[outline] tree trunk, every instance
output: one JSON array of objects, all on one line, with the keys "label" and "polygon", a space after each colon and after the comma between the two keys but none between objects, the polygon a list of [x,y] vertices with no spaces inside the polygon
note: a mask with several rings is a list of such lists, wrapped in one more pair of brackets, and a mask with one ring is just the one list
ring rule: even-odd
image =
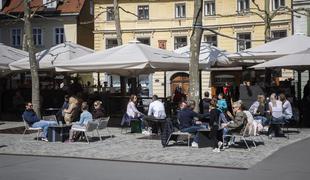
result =
[{"label": "tree trunk", "polygon": [[[122,36],[120,20],[119,11],[118,0],[113,0],[114,8],[114,18],[116,31],[117,39],[118,46],[122,45],[123,44],[122,40]],[[126,95],[126,86],[125,77],[122,77],[121,75],[120,79],[121,83],[120,81],[121,89],[121,95]]]},{"label": "tree trunk", "polygon": [[114,6],[114,16],[115,24],[117,39],[118,46],[122,45],[123,44],[122,41],[122,35],[120,21],[119,11],[118,0],[113,0]]},{"label": "tree trunk", "polygon": [[30,0],[24,0],[24,26],[26,42],[29,54],[29,59],[31,75],[32,89],[32,103],[34,107],[34,110],[40,118],[40,92],[39,85],[38,66],[38,62],[37,64],[34,48],[33,41],[32,28],[30,20],[31,11],[30,10]]},{"label": "tree trunk", "polygon": [[270,11],[270,0],[265,0],[265,21],[264,19],[265,23],[265,34],[264,32],[265,39],[265,43],[269,42],[271,39],[271,26]]},{"label": "tree trunk", "polygon": [[195,111],[199,112],[198,111],[199,107],[198,108],[199,98],[199,92],[200,88],[199,79],[199,59],[200,45],[203,31],[202,26],[202,9],[203,5],[202,0],[195,0],[194,5],[193,31],[192,35],[190,39],[190,48],[191,56],[189,69],[190,87],[189,91],[190,99],[194,100],[196,103]]}]

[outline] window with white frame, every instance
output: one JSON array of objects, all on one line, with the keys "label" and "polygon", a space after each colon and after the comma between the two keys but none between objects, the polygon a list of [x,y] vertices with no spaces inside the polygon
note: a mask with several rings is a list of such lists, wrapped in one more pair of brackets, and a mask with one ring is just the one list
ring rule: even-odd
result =
[{"label": "window with white frame", "polygon": [[14,47],[20,47],[21,45],[22,37],[21,39],[22,35],[21,33],[22,33],[20,28],[14,28],[12,29],[11,30],[11,45]]},{"label": "window with white frame", "polygon": [[148,20],[149,18],[149,6],[147,5],[141,5],[139,6],[138,7],[138,20]]},{"label": "window with white frame", "polygon": [[243,13],[247,11],[249,11],[250,5],[250,4],[249,0],[238,0],[237,3],[237,8],[239,9],[237,9],[239,13]]},{"label": "window with white frame", "polygon": [[118,46],[117,39],[113,38],[115,39],[106,39],[106,49],[112,48]]},{"label": "window with white frame", "polygon": [[271,34],[271,40],[275,40],[280,39],[286,37],[287,37],[287,31],[285,30],[275,30],[277,31],[272,31]]},{"label": "window with white frame", "polygon": [[211,45],[214,46],[218,47],[217,46],[217,35],[205,35],[204,38],[204,42],[206,42]]},{"label": "window with white frame", "polygon": [[240,51],[251,48],[251,33],[238,33],[237,36],[238,39],[237,44],[237,51]]},{"label": "window with white frame", "polygon": [[40,28],[33,28],[33,41],[35,46],[41,46],[43,45],[42,34],[42,29]]},{"label": "window with white frame", "polygon": [[187,45],[187,36],[178,36],[180,37],[175,37],[174,40],[174,49],[177,49],[183,47]]},{"label": "window with white frame", "polygon": [[57,8],[58,0],[43,0],[43,3],[46,8]]},{"label": "window with white frame", "polygon": [[275,10],[281,7],[285,7],[285,0],[273,0],[272,3],[273,10]]},{"label": "window with white frame", "polygon": [[175,7],[175,17],[178,18],[185,18],[186,16],[186,7],[185,3],[180,3],[182,4],[176,4]]},{"label": "window with white frame", "polygon": [[204,15],[207,16],[212,16],[216,14],[215,7],[215,0],[207,0],[206,2],[205,0],[204,11]]},{"label": "window with white frame", "polygon": [[107,7],[107,19],[105,20],[110,21],[114,21],[114,17],[115,19],[114,14],[114,7]]},{"label": "window with white frame", "polygon": [[141,38],[143,37],[139,38],[136,39],[141,42],[143,44],[150,45],[150,38],[145,37]]},{"label": "window with white frame", "polygon": [[55,38],[54,36],[55,40],[55,44],[60,44],[65,42],[65,39],[64,28],[55,28]]}]

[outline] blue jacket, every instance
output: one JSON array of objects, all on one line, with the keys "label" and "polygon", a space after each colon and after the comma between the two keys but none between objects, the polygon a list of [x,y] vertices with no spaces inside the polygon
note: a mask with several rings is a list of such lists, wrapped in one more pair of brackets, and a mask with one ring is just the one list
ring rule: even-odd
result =
[{"label": "blue jacket", "polygon": [[36,122],[39,122],[40,120],[36,114],[33,110],[25,110],[22,116],[23,116],[24,120],[31,126]]},{"label": "blue jacket", "polygon": [[79,120],[78,124],[84,126],[82,125],[87,126],[85,125],[89,122],[87,121],[92,121],[93,117],[92,119],[92,114],[91,113],[87,111],[83,111],[80,116],[80,120]]},{"label": "blue jacket", "polygon": [[217,101],[217,105],[218,109],[222,112],[226,112],[227,110],[227,103],[225,99],[221,99]]}]

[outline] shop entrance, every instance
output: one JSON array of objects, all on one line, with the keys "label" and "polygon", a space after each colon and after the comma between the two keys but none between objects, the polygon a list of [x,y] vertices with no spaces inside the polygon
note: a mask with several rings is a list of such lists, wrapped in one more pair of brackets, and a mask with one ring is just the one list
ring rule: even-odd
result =
[{"label": "shop entrance", "polygon": [[170,80],[171,84],[170,87],[171,91],[171,95],[174,95],[174,93],[177,87],[180,85],[184,94],[187,95],[188,95],[189,89],[189,74],[187,73],[179,72],[181,73],[177,73],[171,76]]}]

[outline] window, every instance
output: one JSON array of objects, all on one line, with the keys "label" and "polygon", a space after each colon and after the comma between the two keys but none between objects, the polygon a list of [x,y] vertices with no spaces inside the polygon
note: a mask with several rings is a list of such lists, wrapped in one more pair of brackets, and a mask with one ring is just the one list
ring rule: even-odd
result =
[{"label": "window", "polygon": [[55,28],[55,44],[59,44],[64,43],[65,39],[64,28]]},{"label": "window", "polygon": [[94,2],[95,1],[91,0],[89,2],[90,7],[89,5],[90,11],[90,15],[94,15]]},{"label": "window", "polygon": [[238,42],[237,40],[237,51],[241,51],[246,49],[251,48],[251,33],[239,33],[238,32],[237,37],[239,40]]},{"label": "window", "polygon": [[175,37],[174,42],[174,49],[177,49],[183,47],[187,45],[187,37],[185,36],[181,36],[183,37]]},{"label": "window", "polygon": [[204,41],[213,46],[216,46],[217,48],[217,36],[215,35],[205,35],[204,37]]},{"label": "window", "polygon": [[182,4],[176,4],[175,7],[175,17],[178,18],[185,18],[186,16],[186,7],[184,3]]},{"label": "window", "polygon": [[137,40],[141,42],[143,44],[150,45],[150,38],[137,38]]},{"label": "window", "polygon": [[149,6],[147,5],[143,5],[145,6],[138,6],[138,19],[141,20],[148,20],[149,18]]},{"label": "window", "polygon": [[271,34],[271,39],[274,40],[280,39],[286,37],[287,37],[287,31],[285,30],[280,30],[276,31],[272,31]]},{"label": "window", "polygon": [[215,0],[208,0],[206,1],[205,2],[205,8],[204,10],[205,16],[211,16],[216,14],[215,11]]},{"label": "window", "polygon": [[273,10],[275,10],[281,7],[284,7],[285,5],[285,0],[273,0],[272,2]]},{"label": "window", "polygon": [[243,12],[249,11],[250,6],[249,5],[249,0],[238,0],[238,5],[237,3],[238,11],[238,12],[245,13]]},{"label": "window", "polygon": [[46,8],[57,8],[57,6],[58,0],[43,0],[43,3]]},{"label": "window", "polygon": [[117,39],[106,39],[106,49],[112,48],[118,46]]},{"label": "window", "polygon": [[114,14],[114,7],[107,7],[107,21],[114,21],[114,17],[115,19]]},{"label": "window", "polygon": [[43,45],[42,40],[42,32],[41,28],[33,28],[33,41],[35,46],[41,46]]},{"label": "window", "polygon": [[21,40],[22,42],[21,37],[21,29],[17,28],[15,28],[11,30],[11,43],[13,47],[20,47],[21,45]]}]

